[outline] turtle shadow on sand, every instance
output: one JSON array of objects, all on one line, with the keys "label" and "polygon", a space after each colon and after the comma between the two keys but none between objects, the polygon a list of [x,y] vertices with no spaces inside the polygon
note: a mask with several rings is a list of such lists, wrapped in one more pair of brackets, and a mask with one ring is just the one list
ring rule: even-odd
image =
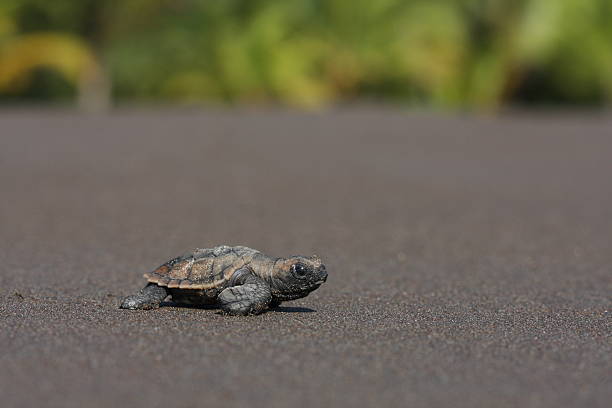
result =
[{"label": "turtle shadow on sand", "polygon": [[[186,308],[189,309],[214,310],[220,308],[216,305],[193,305],[187,304],[177,303],[170,301],[165,301],[160,304],[160,307]],[[313,313],[317,311],[310,308],[295,306],[279,306],[268,309],[267,312],[294,313]]]},{"label": "turtle shadow on sand", "polygon": [[170,300],[171,301],[165,301],[160,303],[160,308],[168,307],[177,308],[196,309],[211,310],[218,309],[219,307],[215,305],[197,304],[193,304],[177,303]]},{"label": "turtle shadow on sand", "polygon": [[268,310],[268,312],[272,312],[293,313],[312,313],[316,312],[316,310],[308,308],[294,306],[296,307],[290,306],[278,306]]}]

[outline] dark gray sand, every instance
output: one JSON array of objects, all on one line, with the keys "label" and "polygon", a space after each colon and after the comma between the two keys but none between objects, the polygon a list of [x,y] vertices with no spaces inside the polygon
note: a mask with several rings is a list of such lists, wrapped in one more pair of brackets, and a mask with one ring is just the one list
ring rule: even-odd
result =
[{"label": "dark gray sand", "polygon": [[[611,328],[612,258],[612,116],[580,114],[509,115],[498,118],[471,118],[358,109],[321,114],[277,112],[126,112],[105,116],[79,116],[64,112],[3,111],[0,115],[0,394],[2,407],[314,407],[318,406],[525,407],[605,407],[612,399]],[[141,274],[189,248],[223,243],[248,245],[273,255],[320,254],[326,261],[331,278],[313,295],[257,317],[225,317],[212,310],[166,307],[153,311],[117,310],[119,299],[144,285]]]}]

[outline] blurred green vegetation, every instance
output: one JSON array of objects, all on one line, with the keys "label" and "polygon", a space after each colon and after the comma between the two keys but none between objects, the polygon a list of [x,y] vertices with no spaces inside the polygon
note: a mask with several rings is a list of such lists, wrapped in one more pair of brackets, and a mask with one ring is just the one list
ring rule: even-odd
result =
[{"label": "blurred green vegetation", "polygon": [[82,105],[100,106],[112,101],[126,101],[279,103],[306,107],[357,99],[390,100],[433,107],[465,107],[493,109],[503,104],[573,104],[602,105],[612,101],[612,0],[239,0],[1,0],[0,5],[0,101],[7,103],[26,100],[45,101],[78,100]]}]

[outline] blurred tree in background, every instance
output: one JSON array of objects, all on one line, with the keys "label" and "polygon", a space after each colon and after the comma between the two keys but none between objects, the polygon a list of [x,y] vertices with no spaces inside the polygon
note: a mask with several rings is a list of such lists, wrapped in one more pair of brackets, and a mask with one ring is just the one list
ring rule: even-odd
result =
[{"label": "blurred tree in background", "polygon": [[494,108],[502,104],[561,103],[600,105],[612,101],[612,0],[225,0],[1,0],[0,5],[0,101],[7,103],[29,100],[50,102],[77,99],[81,105],[94,108],[116,101],[281,103],[306,107],[356,99],[394,100],[420,106]]}]

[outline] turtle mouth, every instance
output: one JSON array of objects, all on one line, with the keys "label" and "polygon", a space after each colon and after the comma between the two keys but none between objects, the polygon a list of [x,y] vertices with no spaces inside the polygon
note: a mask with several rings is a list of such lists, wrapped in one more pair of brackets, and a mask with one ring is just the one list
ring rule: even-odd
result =
[{"label": "turtle mouth", "polygon": [[318,288],[325,282],[326,282],[327,278],[327,274],[325,274],[322,278],[313,283],[313,289],[311,290],[314,290]]},{"label": "turtle mouth", "polygon": [[319,273],[320,279],[314,283],[317,287],[327,281],[328,275],[324,266],[323,265],[320,269]]}]

